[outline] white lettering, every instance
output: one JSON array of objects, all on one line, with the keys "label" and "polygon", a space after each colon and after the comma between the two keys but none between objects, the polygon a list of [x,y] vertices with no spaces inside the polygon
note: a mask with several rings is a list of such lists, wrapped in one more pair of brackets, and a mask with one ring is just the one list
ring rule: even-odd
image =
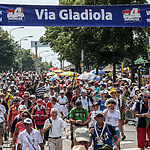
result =
[{"label": "white lettering", "polygon": [[68,17],[67,10],[61,10],[59,13],[59,17],[63,20],[68,20]]},{"label": "white lettering", "polygon": [[69,9],[69,20],[72,20],[72,11],[73,10]]},{"label": "white lettering", "polygon": [[46,8],[45,11],[45,20],[48,20],[48,13]]},{"label": "white lettering", "polygon": [[93,10],[89,9],[89,19],[92,20],[92,11]]},{"label": "white lettering", "polygon": [[73,19],[76,20],[80,20],[80,14],[78,12],[74,12],[73,15]]},{"label": "white lettering", "polygon": [[55,13],[53,12],[49,12],[49,20],[55,20],[56,18]]},{"label": "white lettering", "polygon": [[99,12],[95,12],[93,15],[94,20],[100,20],[101,16]]},{"label": "white lettering", "polygon": [[38,10],[39,9],[35,9],[35,10],[38,20],[41,20],[43,16],[44,10],[45,9],[41,9],[40,14]]},{"label": "white lettering", "polygon": [[113,20],[112,17],[112,13],[108,12],[106,14],[106,20]]},{"label": "white lettering", "polygon": [[105,20],[105,16],[104,9],[101,9],[102,20]]},{"label": "white lettering", "polygon": [[86,8],[84,13],[83,11],[81,14],[81,19],[84,20],[88,20],[88,10]]}]

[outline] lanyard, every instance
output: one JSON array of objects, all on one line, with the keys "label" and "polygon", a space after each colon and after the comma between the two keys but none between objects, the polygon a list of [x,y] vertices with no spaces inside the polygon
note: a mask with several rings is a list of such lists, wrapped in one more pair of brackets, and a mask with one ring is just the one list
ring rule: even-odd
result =
[{"label": "lanyard", "polygon": [[144,102],[144,106],[148,109],[148,107]]},{"label": "lanyard", "polygon": [[97,134],[97,139],[101,139],[102,136],[106,125],[105,121],[103,127],[103,128],[99,137],[96,127],[96,123],[95,126],[94,129],[95,127],[96,136]]}]

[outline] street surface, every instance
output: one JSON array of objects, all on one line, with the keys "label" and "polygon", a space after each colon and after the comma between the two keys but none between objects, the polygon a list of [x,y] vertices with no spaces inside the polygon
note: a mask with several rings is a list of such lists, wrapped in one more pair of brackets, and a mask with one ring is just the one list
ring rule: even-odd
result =
[{"label": "street surface", "polygon": [[[124,127],[125,129],[125,135],[128,137],[123,141],[121,141],[121,150],[139,150],[139,148],[137,148],[136,132],[136,127],[134,126],[125,125]],[[61,138],[63,138],[63,150],[71,150],[70,144],[71,146],[70,136],[69,139],[65,139],[65,135]],[[3,142],[5,143],[4,146],[3,150],[10,150],[9,145],[6,141]],[[49,150],[47,145],[45,145],[45,150]],[[91,150],[92,150],[92,146],[88,149]],[[68,130],[69,128],[69,123],[68,125]],[[69,132],[70,134],[70,131]]]}]

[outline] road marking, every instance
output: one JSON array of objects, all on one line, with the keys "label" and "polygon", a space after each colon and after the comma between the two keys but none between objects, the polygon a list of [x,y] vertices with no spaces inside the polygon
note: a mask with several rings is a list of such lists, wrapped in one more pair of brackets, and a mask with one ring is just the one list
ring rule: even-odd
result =
[{"label": "road marking", "polygon": [[135,143],[133,141],[121,141],[120,144],[126,144]]},{"label": "road marking", "polygon": [[120,149],[123,150],[140,150],[140,148],[129,148],[127,149]]}]

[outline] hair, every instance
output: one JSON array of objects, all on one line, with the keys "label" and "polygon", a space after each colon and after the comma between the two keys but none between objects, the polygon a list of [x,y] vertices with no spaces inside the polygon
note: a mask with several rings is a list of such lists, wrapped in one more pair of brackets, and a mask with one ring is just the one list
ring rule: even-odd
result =
[{"label": "hair", "polygon": [[57,102],[57,98],[56,97],[52,97],[52,101],[53,99],[56,103]]},{"label": "hair", "polygon": [[27,113],[30,119],[31,119],[31,113],[30,115],[29,111],[26,110],[21,113],[21,118],[23,114],[26,113]]}]

